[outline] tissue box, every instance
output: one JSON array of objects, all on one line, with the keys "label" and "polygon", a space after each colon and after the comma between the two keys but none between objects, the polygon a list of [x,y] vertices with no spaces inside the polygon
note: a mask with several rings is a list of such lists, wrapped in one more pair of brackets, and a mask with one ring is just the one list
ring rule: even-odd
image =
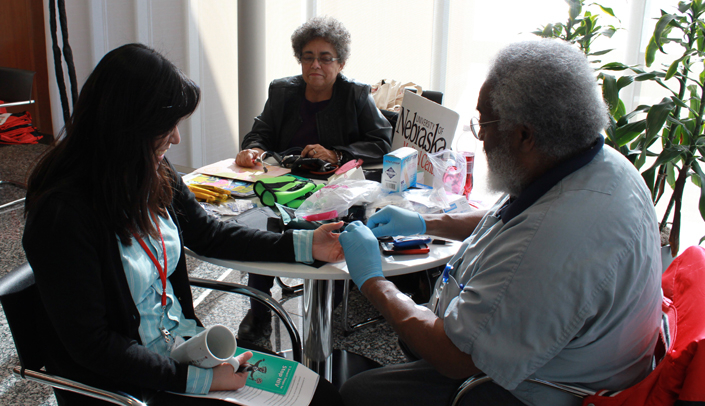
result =
[{"label": "tissue box", "polygon": [[416,185],[418,155],[418,151],[410,147],[402,147],[385,155],[383,159],[382,184],[383,189],[394,192],[400,192]]}]

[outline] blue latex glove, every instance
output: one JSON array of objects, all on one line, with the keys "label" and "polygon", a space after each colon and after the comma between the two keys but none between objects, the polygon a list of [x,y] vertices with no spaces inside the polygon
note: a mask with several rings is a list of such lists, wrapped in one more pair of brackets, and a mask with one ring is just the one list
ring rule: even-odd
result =
[{"label": "blue latex glove", "polygon": [[339,241],[343,248],[349,272],[353,281],[358,287],[362,287],[365,281],[373,277],[383,277],[381,261],[381,257],[378,240],[369,229],[359,221],[354,221],[347,226],[345,230],[340,234]]},{"label": "blue latex glove", "polygon": [[370,217],[366,224],[376,237],[395,236],[401,235],[406,236],[425,233],[426,229],[426,223],[420,214],[391,205],[388,205]]}]

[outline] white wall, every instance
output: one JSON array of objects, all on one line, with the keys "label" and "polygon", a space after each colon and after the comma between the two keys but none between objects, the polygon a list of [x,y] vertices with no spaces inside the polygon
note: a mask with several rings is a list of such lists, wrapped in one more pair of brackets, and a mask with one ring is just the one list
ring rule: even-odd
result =
[{"label": "white wall", "polygon": [[[174,163],[193,167],[234,156],[239,147],[237,111],[238,106],[237,65],[237,2],[229,0],[73,0],[66,3],[69,32],[69,42],[73,51],[79,88],[105,53],[123,44],[134,42],[142,42],[161,52],[202,87],[202,102],[194,115],[179,126],[183,143],[170,149],[169,157]],[[50,89],[52,100],[52,115],[57,133],[64,123],[58,91],[55,86]],[[47,12],[47,53],[49,60],[53,61]],[[50,83],[55,83],[54,65],[49,63]],[[65,80],[68,86],[68,73],[64,62]],[[48,11],[48,0],[43,1]]]}]

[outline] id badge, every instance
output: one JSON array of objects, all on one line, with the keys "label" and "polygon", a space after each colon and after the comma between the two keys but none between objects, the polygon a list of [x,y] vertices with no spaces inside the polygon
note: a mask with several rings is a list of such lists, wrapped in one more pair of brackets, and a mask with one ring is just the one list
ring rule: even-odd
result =
[{"label": "id badge", "polygon": [[446,310],[451,301],[459,295],[461,290],[460,286],[453,276],[449,274],[448,281],[444,283],[439,281],[439,285],[429,303],[433,303],[433,307],[431,310],[439,317],[443,318]]},{"label": "id badge", "polygon": [[438,290],[438,294],[434,301],[434,313],[439,317],[444,317],[445,312],[451,301],[457,297],[460,293],[461,289],[455,278],[450,274],[446,283],[442,283]]}]

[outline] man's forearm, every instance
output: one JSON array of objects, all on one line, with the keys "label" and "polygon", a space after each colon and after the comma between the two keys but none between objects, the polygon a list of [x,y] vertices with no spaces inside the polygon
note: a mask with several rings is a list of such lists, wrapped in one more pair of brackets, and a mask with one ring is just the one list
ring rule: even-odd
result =
[{"label": "man's forearm", "polygon": [[408,344],[418,354],[431,364],[442,374],[454,379],[463,379],[481,371],[474,366],[471,356],[460,351],[450,340],[445,333],[442,320],[425,307],[418,306],[407,296],[398,290],[393,283],[383,278],[377,277],[366,280],[361,291],[386,319],[404,342]]},{"label": "man's forearm", "polygon": [[487,210],[477,210],[469,213],[453,214],[427,214],[422,216],[426,224],[426,234],[462,241],[470,236],[485,214]]}]

